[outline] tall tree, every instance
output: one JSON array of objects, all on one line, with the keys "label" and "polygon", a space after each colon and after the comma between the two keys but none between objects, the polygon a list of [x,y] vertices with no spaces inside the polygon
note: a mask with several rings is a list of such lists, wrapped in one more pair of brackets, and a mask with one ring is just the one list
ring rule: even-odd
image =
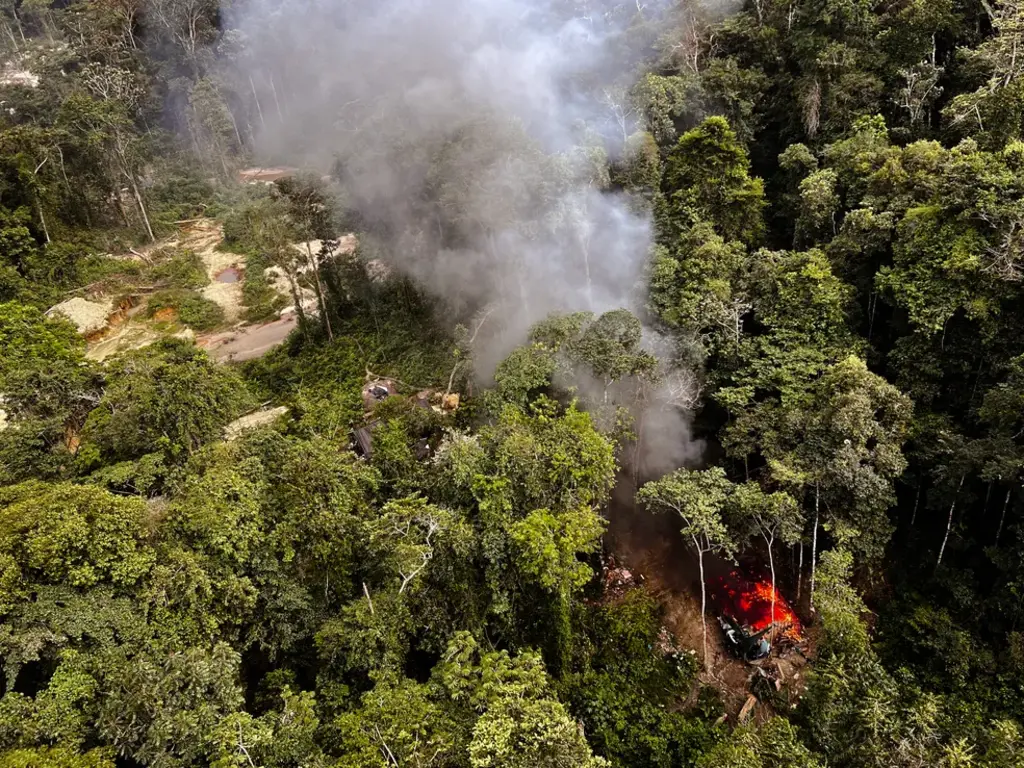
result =
[{"label": "tall tree", "polygon": [[645,484],[637,493],[637,501],[654,512],[675,512],[683,522],[681,532],[692,544],[698,556],[701,590],[702,647],[705,666],[710,669],[707,647],[706,598],[706,584],[703,559],[709,552],[731,557],[735,544],[723,520],[722,512],[734,488],[720,467],[702,471],[680,470],[659,480]]}]

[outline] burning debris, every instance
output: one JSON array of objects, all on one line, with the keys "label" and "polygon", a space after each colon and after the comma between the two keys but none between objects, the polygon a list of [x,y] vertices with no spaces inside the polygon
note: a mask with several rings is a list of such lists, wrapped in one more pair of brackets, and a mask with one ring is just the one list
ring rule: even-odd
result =
[{"label": "burning debris", "polygon": [[734,570],[727,574],[710,580],[710,598],[721,614],[754,633],[764,632],[774,640],[785,639],[795,644],[802,640],[802,625],[788,601],[767,580],[753,581],[738,570]]}]

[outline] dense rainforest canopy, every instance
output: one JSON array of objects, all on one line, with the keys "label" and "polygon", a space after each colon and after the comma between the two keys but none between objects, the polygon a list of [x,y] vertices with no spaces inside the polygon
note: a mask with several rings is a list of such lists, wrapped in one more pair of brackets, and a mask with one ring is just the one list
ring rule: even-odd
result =
[{"label": "dense rainforest canopy", "polygon": [[[188,0],[4,0],[0,19],[0,768],[391,768],[1024,768],[1024,4],[1016,0],[769,0],[624,3],[565,0],[390,0],[268,4]],[[801,618],[806,666],[784,680],[724,655],[704,569],[731,562],[764,571]],[[662,569],[700,567],[691,636],[679,634],[664,590],[608,578],[618,553],[612,530],[665,522],[684,557]]]}]

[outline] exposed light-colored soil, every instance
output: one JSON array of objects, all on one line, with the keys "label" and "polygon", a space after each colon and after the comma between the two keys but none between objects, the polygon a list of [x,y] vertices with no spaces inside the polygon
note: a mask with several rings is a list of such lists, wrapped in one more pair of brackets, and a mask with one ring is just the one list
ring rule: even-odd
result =
[{"label": "exposed light-colored soil", "polygon": [[[181,230],[176,236],[143,248],[136,249],[123,258],[148,263],[159,250],[171,248],[191,250],[201,258],[210,281],[201,291],[204,297],[215,302],[223,309],[226,321],[232,328],[200,335],[196,341],[220,361],[242,361],[260,357],[282,342],[297,325],[296,306],[285,307],[275,321],[253,326],[243,324],[242,276],[246,267],[244,256],[219,250],[218,246],[223,242],[223,227],[213,219],[198,218],[181,223]],[[156,326],[175,322],[174,312],[159,312],[153,318],[145,319],[145,298],[130,311],[115,313],[111,306],[104,316],[102,324],[94,320],[83,333],[91,336],[88,357],[102,360],[121,352],[146,346],[167,335],[192,338],[192,332],[186,329],[174,335]],[[290,282],[281,269],[272,267],[265,271],[272,288],[288,299],[292,298]],[[359,244],[355,234],[340,235],[334,257],[351,257]],[[306,287],[300,287],[301,306],[308,316],[315,316],[319,310],[315,291]],[[293,246],[304,255],[318,254],[321,241],[311,241]],[[77,309],[83,304],[100,304],[76,298],[71,300]],[[290,169],[262,169],[271,173],[284,172],[291,173]],[[300,274],[308,270],[309,266],[301,265]]]},{"label": "exposed light-colored soil", "polygon": [[185,328],[176,333],[170,334],[158,330],[146,324],[140,323],[127,323],[111,329],[98,340],[90,344],[85,355],[89,358],[98,361],[103,361],[117,354],[146,347],[164,338],[195,339],[195,334],[191,329]]},{"label": "exposed light-colored soil", "polygon": [[107,327],[108,319],[114,312],[113,302],[108,299],[90,301],[80,297],[74,297],[58,304],[47,311],[47,315],[52,316],[56,314],[62,315],[74,324],[81,335],[86,336],[100,332]]},{"label": "exposed light-colored soil", "polygon": [[296,169],[285,167],[274,167],[268,168],[255,167],[238,171],[238,180],[244,183],[272,183],[284,178],[288,178],[296,173]]},{"label": "exposed light-colored soil", "polygon": [[[297,314],[290,282],[284,270],[279,267],[274,266],[267,268],[264,272],[273,290],[291,300],[293,302],[282,309],[279,314],[282,318],[286,316]],[[319,308],[316,293],[312,289],[299,285],[298,290],[299,297],[303,310],[310,314],[316,314]]]},{"label": "exposed light-colored soil", "polygon": [[9,67],[4,69],[0,75],[0,86],[22,86],[32,88],[38,87],[40,80],[39,76],[28,70],[26,70]]},{"label": "exposed light-colored soil", "polygon": [[244,309],[242,302],[242,284],[237,280],[233,282],[219,281],[217,276],[228,270],[243,271],[246,257],[216,249],[223,241],[223,228],[215,219],[199,218],[184,225],[180,236],[167,244],[173,246],[190,250],[200,255],[211,283],[200,291],[204,297],[218,304],[223,309],[226,322],[233,324],[238,322]]}]

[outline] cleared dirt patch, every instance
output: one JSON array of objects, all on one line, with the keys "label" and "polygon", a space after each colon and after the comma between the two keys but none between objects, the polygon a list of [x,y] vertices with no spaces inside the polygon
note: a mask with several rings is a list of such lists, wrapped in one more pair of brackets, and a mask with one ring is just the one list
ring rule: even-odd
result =
[{"label": "cleared dirt patch", "polygon": [[222,362],[240,362],[260,357],[284,341],[297,325],[297,315],[288,314],[272,322],[255,326],[244,326],[228,331],[201,337],[199,341],[200,346],[204,346],[214,358]]},{"label": "cleared dirt patch", "polygon": [[107,299],[91,301],[78,297],[74,297],[51,308],[46,314],[50,316],[61,315],[73,323],[81,335],[85,336],[97,333],[103,330],[107,327],[109,317],[114,311],[113,303]]},{"label": "cleared dirt patch", "polygon": [[[699,659],[702,645],[702,630],[700,596],[700,577],[696,555],[687,546],[679,532],[680,522],[669,515],[653,515],[634,506],[634,489],[628,479],[622,478],[610,509],[606,545],[620,563],[634,573],[657,599],[663,610],[663,621],[683,649],[695,649]],[[748,708],[748,715],[758,722],[770,717],[776,703],[785,702],[787,706],[798,699],[803,687],[803,668],[808,661],[801,651],[781,644],[769,659],[751,665],[735,657],[727,648],[711,603],[712,583],[708,583],[709,602],[706,616],[709,664],[700,681],[719,690],[730,718],[734,723],[753,691],[761,694],[758,701]],[[730,572],[732,565],[718,558],[705,556],[705,570],[709,579]]]}]

